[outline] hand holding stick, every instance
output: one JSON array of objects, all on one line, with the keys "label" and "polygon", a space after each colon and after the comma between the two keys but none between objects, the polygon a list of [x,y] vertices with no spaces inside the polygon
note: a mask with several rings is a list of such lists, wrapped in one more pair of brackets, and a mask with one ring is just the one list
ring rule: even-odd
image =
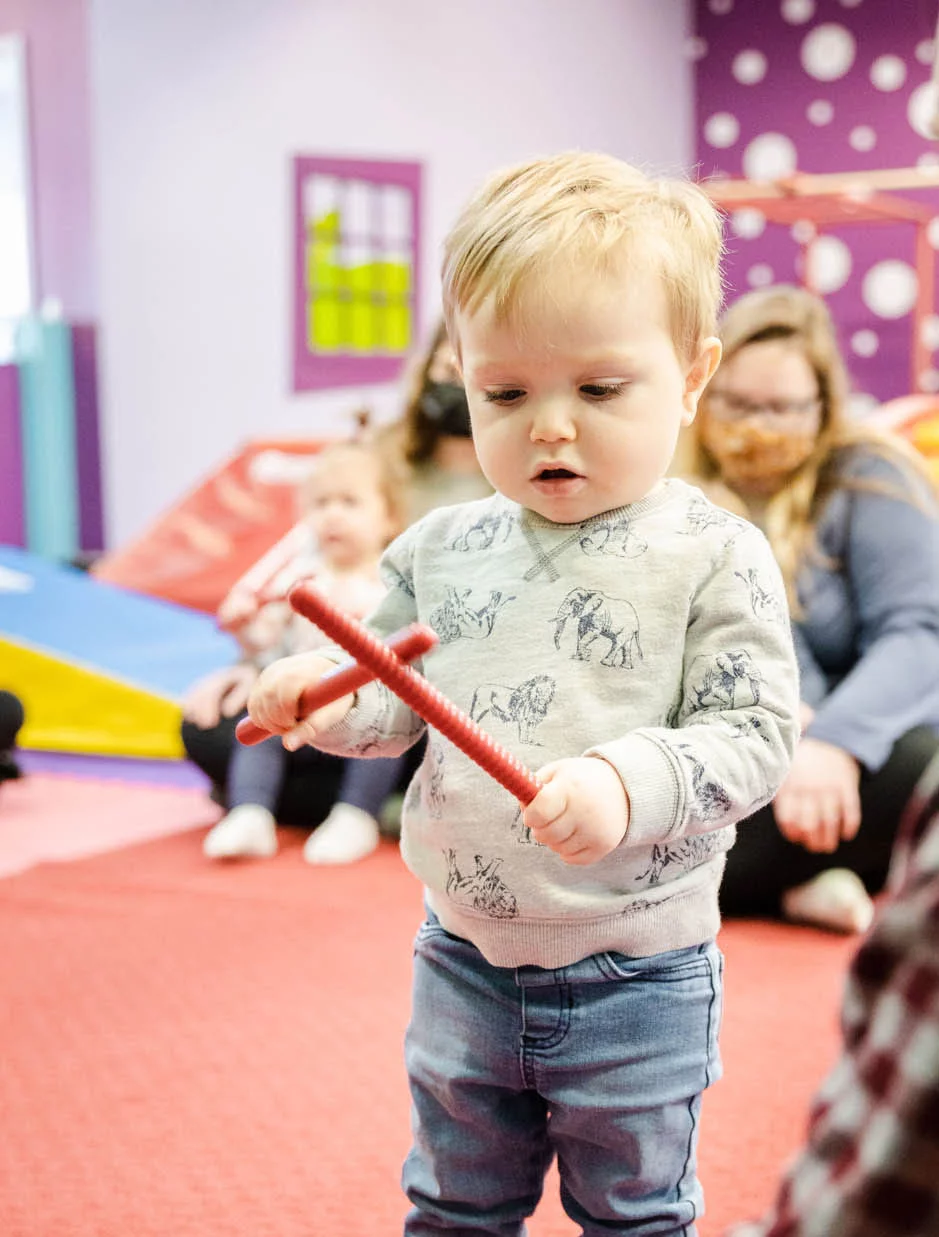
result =
[{"label": "hand holding stick", "polygon": [[[362,624],[341,611],[309,583],[299,583],[291,590],[288,599],[293,609],[314,624],[355,659],[357,672],[363,675],[356,687],[373,678],[379,679],[401,698],[411,709],[463,751],[526,807],[540,790],[540,782],[516,758],[398,656],[395,650],[380,640]],[[349,690],[347,686],[329,698],[333,699]]]}]

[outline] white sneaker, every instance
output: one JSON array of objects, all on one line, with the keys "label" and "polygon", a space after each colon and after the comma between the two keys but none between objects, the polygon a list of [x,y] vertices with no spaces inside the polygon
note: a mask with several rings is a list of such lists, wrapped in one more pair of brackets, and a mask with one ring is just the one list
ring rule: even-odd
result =
[{"label": "white sneaker", "polygon": [[874,905],[862,882],[855,872],[845,868],[833,868],[825,871],[806,883],[785,892],[782,901],[783,914],[789,920],[847,934],[866,932],[872,922],[875,911]]},{"label": "white sneaker", "polygon": [[348,804],[337,804],[318,828],[310,835],[304,846],[304,857],[310,864],[346,864],[358,861],[373,852],[379,844],[380,836],[378,822],[363,810]]},{"label": "white sneaker", "polygon": [[234,808],[215,825],[206,836],[203,843],[204,854],[211,859],[252,857],[272,857],[278,849],[275,816],[267,809],[257,804],[246,804]]}]

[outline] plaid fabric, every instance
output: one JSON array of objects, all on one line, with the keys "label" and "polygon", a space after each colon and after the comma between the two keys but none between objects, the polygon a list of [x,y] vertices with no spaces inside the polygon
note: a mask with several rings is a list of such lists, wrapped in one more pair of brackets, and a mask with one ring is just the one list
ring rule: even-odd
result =
[{"label": "plaid fabric", "polygon": [[850,970],[842,1016],[844,1047],[840,1060],[821,1087],[811,1114],[806,1146],[788,1170],[771,1213],[747,1231],[757,1237],[937,1237],[939,1233],[939,757],[925,772],[900,831],[891,869],[891,895],[856,954]]}]

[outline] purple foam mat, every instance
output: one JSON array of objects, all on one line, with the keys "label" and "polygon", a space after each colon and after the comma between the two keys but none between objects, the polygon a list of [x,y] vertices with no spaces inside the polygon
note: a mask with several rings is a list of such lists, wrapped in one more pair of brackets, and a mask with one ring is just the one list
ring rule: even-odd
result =
[{"label": "purple foam mat", "polygon": [[25,773],[53,773],[70,776],[197,789],[206,789],[209,783],[204,774],[187,761],[167,760],[153,760],[22,749],[17,751],[17,759]]}]

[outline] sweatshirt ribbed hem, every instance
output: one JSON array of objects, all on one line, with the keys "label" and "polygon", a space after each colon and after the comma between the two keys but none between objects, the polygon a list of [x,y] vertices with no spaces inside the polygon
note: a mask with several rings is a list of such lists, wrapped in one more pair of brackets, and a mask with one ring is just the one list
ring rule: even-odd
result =
[{"label": "sweatshirt ribbed hem", "polygon": [[[638,958],[701,944],[714,938],[721,924],[717,896],[725,861],[722,855],[695,871],[695,881],[691,888],[678,888],[684,882],[673,882],[631,900],[616,914],[586,919],[497,919],[471,912],[451,902],[445,895],[426,889],[427,903],[445,930],[474,944],[490,964],[501,967],[532,965],[551,969],[571,965],[593,954],[611,951]],[[712,877],[703,884],[701,875]]]}]

